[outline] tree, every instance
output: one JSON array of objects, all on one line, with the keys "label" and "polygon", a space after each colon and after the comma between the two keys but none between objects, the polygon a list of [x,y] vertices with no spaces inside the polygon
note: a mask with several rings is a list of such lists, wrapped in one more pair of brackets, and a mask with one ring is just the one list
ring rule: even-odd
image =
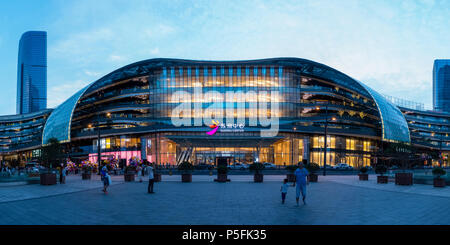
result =
[{"label": "tree", "polygon": [[402,169],[406,169],[411,167],[411,163],[415,160],[415,150],[410,144],[399,142],[393,143],[395,142],[391,142],[387,144],[387,146],[384,151],[384,156],[388,157],[390,160],[394,160],[394,164],[400,166],[401,166]]},{"label": "tree", "polygon": [[41,164],[50,169],[57,166],[58,162],[62,155],[62,147],[58,140],[55,138],[51,138],[47,141],[49,142],[41,148],[41,157],[40,155]]}]

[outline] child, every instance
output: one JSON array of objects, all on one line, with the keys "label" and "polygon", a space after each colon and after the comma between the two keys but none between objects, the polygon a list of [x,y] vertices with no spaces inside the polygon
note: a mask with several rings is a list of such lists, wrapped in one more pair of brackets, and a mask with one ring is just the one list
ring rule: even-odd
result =
[{"label": "child", "polygon": [[281,188],[280,192],[281,190],[282,200],[282,204],[286,203],[285,202],[286,195],[288,190],[289,185],[288,184],[288,179],[284,179],[283,184],[281,187]]}]

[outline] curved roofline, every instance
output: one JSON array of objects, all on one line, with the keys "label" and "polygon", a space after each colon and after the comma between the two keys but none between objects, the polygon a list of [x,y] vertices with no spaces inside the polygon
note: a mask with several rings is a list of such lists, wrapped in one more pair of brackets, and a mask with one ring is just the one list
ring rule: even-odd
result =
[{"label": "curved roofline", "polygon": [[[342,85],[347,85],[352,87],[348,89],[356,89],[356,93],[365,93],[373,99],[376,103],[381,117],[382,127],[382,139],[389,141],[399,141],[410,142],[409,130],[407,130],[407,135],[402,135],[395,136],[392,131],[387,138],[386,130],[387,125],[394,125],[396,119],[402,125],[398,125],[401,129],[408,128],[407,122],[404,116],[398,108],[383,97],[373,95],[373,92],[377,92],[366,85],[351,77],[333,68],[318,62],[300,58],[292,57],[278,57],[274,58],[269,58],[249,60],[220,61],[206,60],[194,60],[170,58],[154,58],[135,62],[117,69],[107,74],[85,87],[82,91],[76,93],[81,93],[76,101],[71,102],[73,107],[70,116],[67,120],[70,124],[73,112],[78,102],[90,88],[95,87],[96,84],[106,80],[110,77],[113,82],[116,79],[121,79],[124,73],[118,74],[132,68],[147,65],[151,65],[155,68],[165,67],[173,65],[175,66],[186,65],[235,65],[239,64],[244,65],[262,65],[267,63],[267,65],[277,65],[287,67],[300,67],[305,69],[300,72],[305,74],[309,74],[313,76],[321,77],[328,80],[336,79],[332,82]],[[388,122],[390,112],[396,114],[397,118],[393,118]],[[315,72],[314,68],[306,65],[318,66],[319,70]],[[66,140],[70,140],[70,125],[68,125],[69,134]],[[113,76],[117,74],[117,78]],[[56,110],[51,114],[54,114]]]},{"label": "curved roofline", "polygon": [[44,109],[39,111],[23,114],[5,115],[0,116],[0,122],[5,121],[17,121],[30,119],[44,115],[51,112],[54,109],[49,108],[48,109]]},{"label": "curved roofline", "polygon": [[[248,60],[193,60],[189,59],[167,58],[154,58],[138,61],[119,68],[97,79],[94,83],[100,80],[104,79],[113,74],[122,70],[125,70],[129,68],[143,64],[161,62],[167,61],[176,63],[177,62],[181,64],[184,63],[187,65],[190,64],[225,64],[223,65],[230,64],[234,64],[257,63],[261,63],[277,61],[305,62],[325,67],[326,68],[339,73],[345,76],[350,79],[354,80],[354,79],[342,72],[324,64],[314,61],[306,59],[295,57],[276,57],[272,58],[267,58]],[[162,67],[166,65],[161,65]]]},{"label": "curved roofline", "polygon": [[406,111],[410,111],[417,114],[423,115],[427,115],[435,117],[446,118],[450,118],[450,113],[448,112],[441,111],[425,110],[420,110],[403,107],[399,106],[400,109]]}]

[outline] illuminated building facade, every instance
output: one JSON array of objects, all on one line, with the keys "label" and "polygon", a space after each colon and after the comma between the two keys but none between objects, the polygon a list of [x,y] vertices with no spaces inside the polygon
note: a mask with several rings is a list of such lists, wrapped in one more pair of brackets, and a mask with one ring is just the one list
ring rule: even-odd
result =
[{"label": "illuminated building facade", "polygon": [[[404,114],[399,108],[380,94],[362,83],[328,66],[304,59],[294,58],[278,58],[243,61],[199,61],[161,58],[147,60],[128,65],[110,73],[79,91],[55,109],[47,119],[42,134],[42,143],[46,144],[50,138],[56,138],[70,149],[69,157],[75,160],[88,158],[97,161],[97,138],[99,129],[101,154],[103,158],[114,156],[125,163],[133,156],[161,164],[168,163],[174,165],[186,160],[198,164],[214,164],[218,161],[237,162],[270,162],[280,165],[292,165],[304,159],[323,165],[324,159],[324,130],[327,125],[327,164],[347,163],[355,167],[370,165],[377,162],[376,154],[382,145],[392,142],[411,143],[410,129]],[[207,134],[213,123],[217,121],[217,131],[211,135]]]}]

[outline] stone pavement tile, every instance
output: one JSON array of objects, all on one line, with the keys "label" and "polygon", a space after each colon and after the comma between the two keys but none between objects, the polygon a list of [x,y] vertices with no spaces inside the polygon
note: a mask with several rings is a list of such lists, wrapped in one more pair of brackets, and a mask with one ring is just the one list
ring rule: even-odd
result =
[{"label": "stone pavement tile", "polygon": [[343,175],[329,175],[327,176],[321,176],[322,181],[328,181],[360,187],[364,188],[368,188],[386,191],[390,191],[406,193],[426,195],[444,197],[450,197],[450,188],[447,187],[443,188],[436,188],[431,185],[418,184],[414,184],[410,186],[403,186],[395,185],[395,183],[390,182],[387,184],[376,184],[376,175],[369,175],[369,181],[359,181],[358,176],[350,175],[345,176]]},{"label": "stone pavement tile", "polygon": [[182,183],[178,181],[171,181],[155,183],[155,194],[146,194],[147,183],[127,183],[111,186],[108,195],[103,194],[98,188],[55,196],[10,202],[0,203],[0,224],[101,224],[112,225],[135,224],[153,224],[157,225],[174,224],[292,224],[318,225],[329,224],[450,224],[450,198],[428,195],[389,191],[338,183],[324,179],[318,183],[311,183],[308,187],[307,205],[295,206],[295,188],[289,188],[286,204],[281,205],[280,183],[273,181],[261,183],[250,183],[243,181],[233,181],[229,183],[220,183],[201,181],[190,183]]},{"label": "stone pavement tile", "polygon": [[[91,180],[82,180],[80,175],[69,175],[66,179],[66,184],[59,184],[59,182],[55,185],[48,186],[44,186],[37,184],[30,185],[12,186],[4,186],[0,187],[0,203],[7,202],[30,199],[45,197],[70,193],[86,190],[93,189],[102,189],[103,185],[101,181],[99,176],[93,174]],[[111,185],[115,185],[124,183],[123,176],[113,176]]]}]

